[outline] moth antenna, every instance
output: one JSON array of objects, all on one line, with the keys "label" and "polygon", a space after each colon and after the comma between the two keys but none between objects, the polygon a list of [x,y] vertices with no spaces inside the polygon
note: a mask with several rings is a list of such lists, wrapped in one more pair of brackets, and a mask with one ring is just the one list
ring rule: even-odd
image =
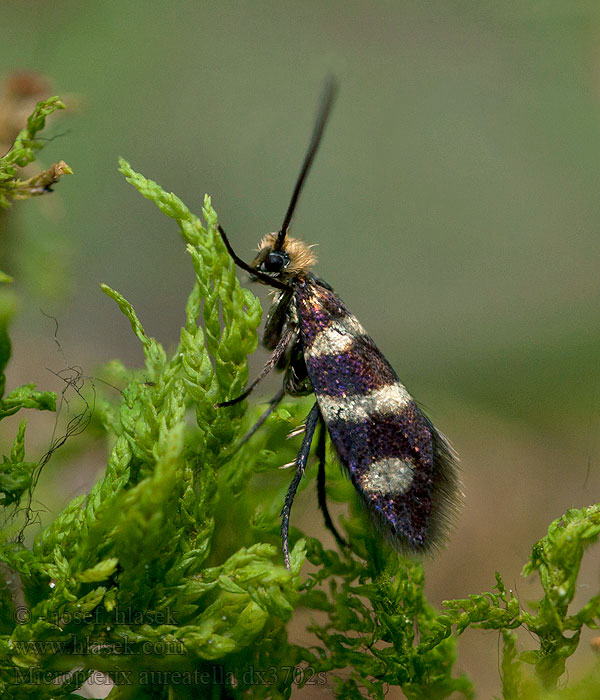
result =
[{"label": "moth antenna", "polygon": [[285,217],[274,246],[274,250],[281,250],[301,191],[318,149],[338,90],[338,85],[333,76],[329,76],[326,81],[324,86],[320,104],[310,143],[305,156]]}]

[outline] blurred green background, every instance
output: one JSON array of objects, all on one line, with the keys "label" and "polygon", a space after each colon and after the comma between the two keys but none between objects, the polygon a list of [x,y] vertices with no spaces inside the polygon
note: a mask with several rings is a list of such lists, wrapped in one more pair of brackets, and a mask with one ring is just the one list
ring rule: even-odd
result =
[{"label": "blurred green background", "polygon": [[[318,246],[318,273],[331,283],[381,347],[411,391],[453,441],[462,458],[466,502],[448,549],[426,567],[433,602],[491,588],[497,568],[525,599],[536,592],[519,570],[549,522],[569,507],[597,501],[600,412],[600,195],[600,7],[597,2],[522,1],[352,2],[38,2],[2,2],[0,75],[29,68],[50,77],[56,93],[77,109],[50,120],[45,136],[58,135],[40,155],[44,165],[63,158],[76,173],[60,182],[53,197],[17,204],[10,218],[12,246],[29,245],[36,253],[10,267],[23,303],[14,331],[15,354],[10,381],[37,381],[41,389],[62,387],[45,369],[65,366],[54,342],[54,324],[39,311],[56,316],[65,357],[88,373],[114,356],[136,366],[143,356],[128,324],[98,286],[105,281],[131,300],[147,330],[168,346],[176,343],[193,274],[175,226],[128,186],[116,170],[118,156],[180,196],[198,214],[207,191],[238,253],[249,260],[261,235],[280,226],[308,140],[323,78],[333,71],[342,88],[320,152],[295,216],[293,233]],[[484,698],[498,691],[497,634],[465,634],[458,666],[474,677]],[[57,508],[91,483],[104,458],[101,447],[96,461],[65,476],[49,476],[47,502]],[[314,493],[308,488],[295,515],[312,535],[315,528]],[[592,554],[580,578],[588,596],[598,589],[598,554]],[[584,643],[569,673],[590,663],[593,654]],[[267,357],[262,350],[253,359],[253,374]],[[274,393],[278,380],[271,378],[263,394]]]}]

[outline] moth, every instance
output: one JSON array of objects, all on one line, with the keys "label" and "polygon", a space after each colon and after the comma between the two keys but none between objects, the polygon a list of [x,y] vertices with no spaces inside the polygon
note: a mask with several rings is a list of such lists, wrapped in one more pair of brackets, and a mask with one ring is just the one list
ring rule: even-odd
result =
[{"label": "moth", "polygon": [[249,273],[252,279],[272,287],[275,297],[266,320],[263,343],[272,354],[258,377],[240,396],[216,405],[220,407],[230,406],[245,399],[270,370],[276,367],[285,369],[283,387],[271,401],[268,408],[244,439],[248,440],[264,422],[286,394],[300,396],[314,393],[316,400],[303,426],[293,434],[304,433],[301,447],[294,462],[295,472],[283,505],[281,531],[284,562],[289,569],[289,520],[294,497],[305,470],[313,438],[318,430],[316,451],[318,462],[317,486],[318,500],[326,524],[340,545],[346,544],[334,525],[328,510],[325,493],[325,448],[327,431],[343,468],[349,477],[372,520],[394,547],[405,553],[429,552],[443,541],[459,493],[456,458],[449,443],[419,408],[390,365],[356,318],[346,307],[330,286],[311,271],[317,260],[310,245],[289,235],[289,229],[299,196],[320,144],[337,92],[336,82],[331,78],[326,83],[311,139],[281,227],[261,240],[256,258],[249,265],[236,255],[223,228],[219,226],[220,235],[235,264]]}]

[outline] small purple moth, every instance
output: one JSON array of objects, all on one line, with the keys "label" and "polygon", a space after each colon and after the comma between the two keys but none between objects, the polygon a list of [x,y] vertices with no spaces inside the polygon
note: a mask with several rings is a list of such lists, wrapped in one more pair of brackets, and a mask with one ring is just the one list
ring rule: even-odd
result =
[{"label": "small purple moth", "polygon": [[325,492],[325,443],[327,430],[340,460],[373,521],[396,549],[408,553],[428,552],[443,541],[451,515],[458,501],[459,491],[456,458],[448,441],[421,411],[392,368],[358,321],[348,310],[329,285],[310,271],[317,260],[309,245],[287,234],[298,198],[319,146],[337,91],[335,80],[329,79],[326,84],[311,140],[281,228],[261,239],[256,259],[248,265],[235,254],[222,227],[219,231],[232,259],[254,279],[274,288],[276,295],[266,321],[263,343],[273,353],[258,378],[239,397],[216,405],[220,407],[232,405],[246,398],[267,373],[276,366],[285,368],[284,386],[270,402],[268,409],[245,437],[244,442],[261,426],[285,395],[300,396],[315,393],[316,401],[304,425],[293,434],[304,433],[302,445],[294,462],[295,474],[284,502],[281,529],[285,566],[290,567],[288,537],[291,506],[306,465],[313,438],[318,427],[317,449],[318,467],[317,483],[318,499],[326,524],[340,545],[346,544],[334,526],[327,507]]}]

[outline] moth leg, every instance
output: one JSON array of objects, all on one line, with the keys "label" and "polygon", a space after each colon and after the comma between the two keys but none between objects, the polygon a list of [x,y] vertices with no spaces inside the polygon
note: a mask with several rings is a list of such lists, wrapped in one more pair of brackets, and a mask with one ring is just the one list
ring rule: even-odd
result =
[{"label": "moth leg", "polygon": [[318,503],[324,518],[325,526],[331,531],[340,547],[348,547],[348,543],[344,539],[339,533],[334,524],[329,512],[327,504],[325,485],[326,478],[325,467],[326,428],[323,419],[321,418],[316,452],[318,461],[317,486]]},{"label": "moth leg", "polygon": [[277,363],[285,351],[287,346],[294,335],[294,330],[290,327],[283,335],[279,341],[272,354],[259,375],[241,395],[233,399],[215,404],[215,407],[219,408],[233,405],[245,399]]},{"label": "moth leg", "polygon": [[265,422],[281,401],[285,394],[285,391],[282,387],[278,392],[269,402],[269,406],[265,412],[260,417],[257,421],[241,440],[238,446],[239,448],[248,441],[258,430]]},{"label": "moth leg", "polygon": [[284,292],[278,297],[269,311],[266,320],[263,335],[263,343],[270,352],[277,346],[278,342],[282,335],[285,326],[288,320],[288,313],[292,297],[291,293]]},{"label": "moth leg", "polygon": [[308,416],[306,422],[306,430],[300,450],[295,460],[296,464],[296,471],[285,498],[284,504],[281,514],[282,521],[281,526],[282,545],[285,567],[290,570],[289,547],[289,524],[290,512],[297,489],[304,472],[309,454],[312,441],[318,420],[320,415],[317,402],[315,403]]}]

